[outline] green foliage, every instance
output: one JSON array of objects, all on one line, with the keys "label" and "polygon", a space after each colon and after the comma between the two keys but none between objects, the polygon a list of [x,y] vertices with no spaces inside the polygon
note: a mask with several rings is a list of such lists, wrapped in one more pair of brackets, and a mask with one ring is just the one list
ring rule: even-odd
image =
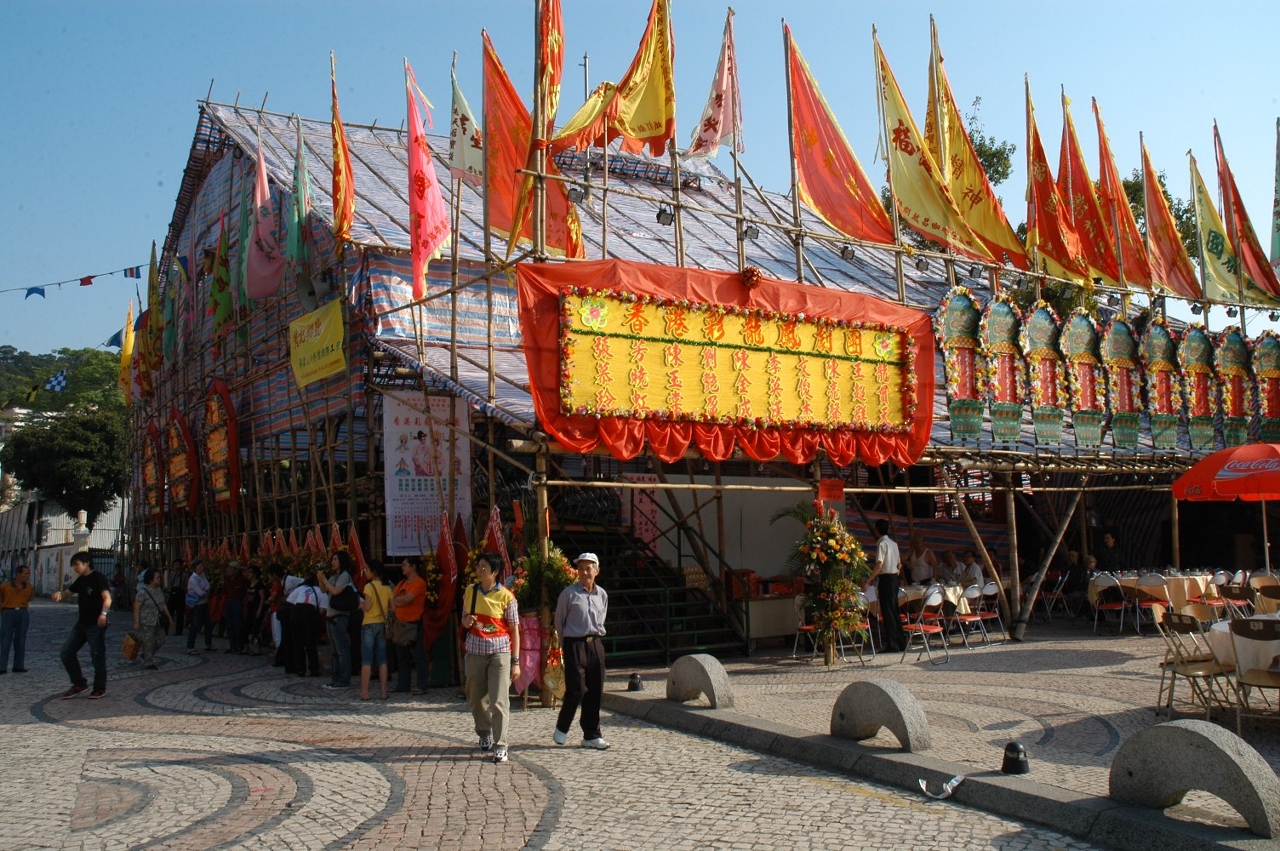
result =
[{"label": "green foliage", "polygon": [[128,426],[124,412],[117,410],[78,410],[30,424],[17,430],[0,450],[0,464],[6,472],[13,474],[24,488],[39,490],[43,498],[54,500],[72,516],[84,509],[91,527],[117,495],[123,493],[129,471]]},{"label": "green foliage", "polygon": [[993,187],[999,186],[1011,176],[1013,167],[1013,156],[1017,150],[1016,144],[998,140],[993,136],[985,134],[979,115],[981,97],[975,97],[971,107],[971,111],[965,118],[970,139],[973,144],[975,152]]},{"label": "green foliage", "polygon": [[512,588],[519,610],[523,612],[535,611],[545,606],[554,607],[562,591],[577,580],[577,575],[561,549],[553,545],[549,549],[548,556],[544,559],[536,547],[516,562],[514,569],[514,580]]},{"label": "green foliage", "polygon": [[[19,407],[45,413],[97,409],[123,410],[125,402],[116,382],[120,358],[115,353],[92,349],[61,349],[54,353],[34,355],[9,345],[0,346],[0,401],[5,409]],[[63,368],[67,371],[67,386],[63,392],[45,390],[45,382]],[[27,399],[32,388],[36,390],[34,399],[28,404]]]},{"label": "green foliage", "polygon": [[[1183,245],[1192,259],[1199,258],[1199,248],[1195,228],[1194,212],[1191,202],[1172,196],[1167,187],[1165,174],[1162,170],[1157,176],[1161,189],[1170,208]],[[1129,178],[1123,179],[1122,183],[1136,222],[1141,232],[1146,233],[1145,202],[1142,170],[1134,168]]]}]

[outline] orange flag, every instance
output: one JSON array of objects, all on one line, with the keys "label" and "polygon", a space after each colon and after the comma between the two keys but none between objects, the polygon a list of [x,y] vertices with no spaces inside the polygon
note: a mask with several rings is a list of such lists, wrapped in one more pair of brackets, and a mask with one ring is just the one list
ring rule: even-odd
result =
[{"label": "orange flag", "polygon": [[1078,236],[1071,226],[1068,211],[1053,180],[1036,124],[1029,85],[1026,80],[1027,138],[1029,169],[1028,178],[1027,253],[1033,257],[1052,275],[1069,279],[1089,279],[1089,267]]},{"label": "orange flag", "polygon": [[1195,300],[1202,299],[1202,287],[1188,256],[1168,203],[1145,145],[1141,143],[1143,166],[1144,202],[1149,260],[1151,265],[1153,281],[1179,296]]},{"label": "orange flag", "polygon": [[1275,295],[1280,295],[1280,283],[1262,248],[1246,211],[1235,180],[1225,156],[1217,126],[1215,120],[1214,133],[1219,188],[1222,194],[1222,211],[1228,237],[1236,249],[1243,274],[1257,287]]},{"label": "orange flag", "polygon": [[[520,185],[519,169],[524,168],[532,125],[531,118],[509,78],[486,32],[482,32],[484,51],[484,105],[485,171],[488,182],[489,223],[492,229],[511,242]],[[576,208],[568,200],[564,185],[559,181],[548,181],[546,195],[546,247],[554,253],[575,257],[585,257],[581,229]],[[532,241],[532,223],[526,217],[520,238]],[[549,159],[546,168],[550,175],[560,174]]]},{"label": "orange flag", "polygon": [[791,151],[796,164],[799,196],[802,202],[836,230],[852,238],[884,244],[895,243],[893,225],[876,192],[828,106],[793,40],[789,27],[783,24],[788,57],[788,79],[791,107]]},{"label": "orange flag", "polygon": [[647,144],[652,156],[662,156],[675,132],[674,39],[670,23],[670,0],[654,0],[642,40],[630,66],[618,84],[604,83],[570,119],[549,147],[553,154],[573,147],[580,150],[605,144],[607,140],[622,137],[622,151],[639,154]]},{"label": "orange flag", "polygon": [[355,196],[352,166],[344,127],[341,121],[336,83],[336,66],[334,56],[331,51],[332,131],[333,165],[333,221],[336,256],[342,257],[344,243],[350,239],[350,229],[354,218]]},{"label": "orange flag", "polygon": [[925,140],[935,163],[939,165],[941,180],[951,193],[967,223],[994,258],[1002,258],[1019,269],[1028,269],[1024,248],[1010,225],[967,132],[946,75],[935,26],[931,18],[932,49],[929,80],[929,97],[925,126]]},{"label": "orange flag", "polygon": [[1098,105],[1095,98],[1092,105],[1095,116],[1098,136],[1100,173],[1097,190],[1097,198],[1104,224],[1111,236],[1111,245],[1119,245],[1122,264],[1120,270],[1127,286],[1150,290],[1152,285],[1151,267],[1108,141]]},{"label": "orange flag", "polygon": [[1109,286],[1118,286],[1118,263],[1111,237],[1111,230],[1103,219],[1069,109],[1070,100],[1063,91],[1062,102],[1064,122],[1057,181],[1059,195],[1066,205],[1068,220],[1078,236],[1092,275],[1102,277]]},{"label": "orange flag", "polygon": [[988,262],[995,259],[968,226],[951,195],[940,181],[939,169],[923,141],[873,29],[873,40],[879,75],[879,86],[885,126],[891,191],[900,222],[927,238],[948,246],[958,254]]}]

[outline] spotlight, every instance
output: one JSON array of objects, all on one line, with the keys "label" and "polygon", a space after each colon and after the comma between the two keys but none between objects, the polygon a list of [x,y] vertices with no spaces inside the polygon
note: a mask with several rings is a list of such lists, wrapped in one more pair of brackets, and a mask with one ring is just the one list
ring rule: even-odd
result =
[{"label": "spotlight", "polygon": [[852,261],[856,256],[856,252],[853,246],[849,245],[841,246],[839,253],[841,258],[846,261]]},{"label": "spotlight", "polygon": [[1268,319],[1273,322],[1280,322],[1280,312],[1275,311],[1271,311],[1268,315]]},{"label": "spotlight", "polygon": [[1204,311],[1201,305],[1197,303],[1194,304],[1192,304],[1190,310],[1193,315],[1199,315]]},{"label": "spotlight", "polygon": [[570,186],[567,191],[567,197],[570,202],[575,204],[580,203],[585,199],[585,192],[581,187],[575,186]]},{"label": "spotlight", "polygon": [[672,208],[666,204],[659,204],[656,216],[656,221],[662,225],[669,226],[673,224],[674,220],[674,213]]},{"label": "spotlight", "polygon": [[1022,275],[1018,275],[1015,280],[1015,285],[1020,287],[1026,284],[1026,278]]},{"label": "spotlight", "polygon": [[981,277],[983,272],[983,267],[979,264],[973,264],[970,268],[969,273],[971,278],[976,279]]},{"label": "spotlight", "polygon": [[1233,306],[1229,306],[1226,310],[1226,315],[1230,318],[1235,318],[1238,314],[1237,308]]},{"label": "spotlight", "polygon": [[1006,252],[1002,252],[1002,258],[1003,264],[1007,266],[1011,264],[1011,260],[1010,255]]},{"label": "spotlight", "polygon": [[1158,296],[1152,302],[1152,310],[1164,314],[1166,304],[1164,296]]},{"label": "spotlight", "polygon": [[1099,277],[1095,277],[1091,280],[1095,286],[1100,286],[1104,283],[1103,278]]},{"label": "spotlight", "polygon": [[928,258],[920,257],[915,262],[916,269],[920,272],[927,272],[929,267]]},{"label": "spotlight", "polygon": [[1120,296],[1114,293],[1109,293],[1107,296],[1107,302],[1110,307],[1119,307],[1121,303]]},{"label": "spotlight", "polygon": [[759,229],[756,225],[748,223],[742,228],[741,235],[741,239],[746,240],[757,240],[760,234]]}]

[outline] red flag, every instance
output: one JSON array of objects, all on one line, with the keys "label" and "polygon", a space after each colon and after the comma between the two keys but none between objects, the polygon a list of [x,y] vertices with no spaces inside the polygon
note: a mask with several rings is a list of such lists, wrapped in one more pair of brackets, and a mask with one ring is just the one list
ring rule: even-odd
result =
[{"label": "red flag", "polygon": [[456,585],[458,571],[454,540],[447,515],[442,511],[440,517],[440,526],[441,530],[438,549],[438,560],[442,573],[442,584],[446,579],[452,585]]},{"label": "red flag", "polygon": [[495,504],[491,510],[486,531],[488,551],[499,554],[503,560],[506,573],[510,573],[512,568],[506,544],[505,533],[502,523],[499,507]]},{"label": "red flag", "polygon": [[349,525],[348,536],[347,535],[348,548],[353,561],[359,570],[363,572],[368,565],[363,554],[359,539],[354,522],[353,520]]},{"label": "red flag", "polygon": [[93,282],[94,276],[84,276],[79,281],[79,285],[83,287],[84,286],[91,286]]},{"label": "red flag", "polygon": [[885,244],[894,244],[894,229],[884,206],[835,119],[792,38],[790,29],[784,24],[788,61],[792,117],[791,150],[796,162],[799,193],[802,201],[836,230],[852,238]]},{"label": "red flag", "polygon": [[188,565],[193,560],[193,556],[189,539],[183,542],[184,554],[184,558]]},{"label": "red flag", "polygon": [[1065,206],[1066,218],[1079,239],[1081,248],[1093,274],[1102,277],[1110,285],[1117,285],[1119,276],[1116,253],[1111,237],[1111,228],[1103,219],[1088,170],[1083,157],[1069,108],[1070,100],[1063,92],[1062,99],[1064,122],[1056,187]]},{"label": "red flag", "polygon": [[[528,197],[520,194],[521,181],[518,171],[525,168],[532,129],[532,119],[511,82],[487,34],[482,32],[484,48],[484,105],[485,171],[488,181],[489,226],[512,244],[520,240],[511,238],[518,215],[522,223],[520,239],[532,241],[532,222],[528,215]],[[557,180],[546,181],[546,241],[548,250],[571,257],[585,257],[577,208],[568,201],[564,184]],[[560,172],[549,158],[545,166],[549,175],[558,176]]]},{"label": "red flag", "polygon": [[355,196],[352,164],[349,153],[345,130],[341,122],[336,81],[336,65],[333,53],[331,53],[332,126],[331,130],[333,154],[333,196],[335,251],[337,256],[341,257],[344,245],[350,238],[350,229],[354,218]]},{"label": "red flag", "polygon": [[1229,239],[1236,250],[1243,274],[1257,287],[1275,295],[1280,295],[1280,283],[1261,246],[1246,211],[1235,180],[1225,156],[1217,126],[1215,120],[1214,133],[1219,188],[1222,194],[1222,212]]},{"label": "red flag", "polygon": [[288,532],[288,549],[290,553],[295,556],[299,554],[300,550],[295,530],[291,528]]},{"label": "red flag", "polygon": [[272,557],[275,553],[273,537],[271,531],[266,531],[261,534],[259,550],[260,554],[268,558]]},{"label": "red flag", "polygon": [[1111,244],[1119,244],[1122,263],[1121,271],[1127,285],[1148,289],[1152,287],[1151,266],[1108,141],[1098,105],[1095,98],[1092,104],[1098,132],[1100,172],[1097,196],[1104,224],[1112,234]]},{"label": "red flag", "polygon": [[1036,124],[1028,81],[1026,85],[1027,141],[1029,154],[1027,240],[1027,254],[1035,256],[1056,276],[1090,279],[1088,265],[1078,238],[1069,221],[1069,214],[1053,180]]},{"label": "red flag", "polygon": [[1202,287],[1188,256],[1145,144],[1141,144],[1143,164],[1144,200],[1149,256],[1154,282],[1185,298],[1197,300],[1202,298]]},{"label": "red flag", "polygon": [[462,576],[466,569],[470,549],[469,538],[466,525],[460,513],[457,513],[453,527],[453,540],[456,564],[459,576],[459,584],[462,580]]},{"label": "red flag", "polygon": [[249,541],[247,533],[242,533],[240,553],[240,557],[243,564],[247,565],[251,557],[251,553]]},{"label": "red flag", "polygon": [[425,295],[427,263],[447,244],[450,233],[448,210],[443,199],[435,172],[429,145],[423,130],[418,104],[419,91],[411,67],[406,58],[405,65],[409,139],[407,151],[409,185],[410,233],[414,300],[421,300]]},{"label": "red flag", "polygon": [[345,545],[338,525],[335,520],[331,526],[329,541],[329,549],[332,551],[337,551]]}]

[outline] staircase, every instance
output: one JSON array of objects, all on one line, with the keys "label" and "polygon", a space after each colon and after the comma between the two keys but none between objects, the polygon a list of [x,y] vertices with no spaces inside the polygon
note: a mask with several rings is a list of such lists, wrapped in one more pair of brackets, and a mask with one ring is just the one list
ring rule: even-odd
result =
[{"label": "staircase", "polygon": [[602,564],[598,582],[610,595],[605,645],[608,661],[657,662],[667,664],[679,656],[704,652],[715,656],[744,655],[748,647],[743,637],[717,605],[713,596],[704,589],[686,587],[683,575],[671,567],[646,544],[615,525],[564,524],[551,529],[551,540],[571,559],[582,552],[595,552]]}]

